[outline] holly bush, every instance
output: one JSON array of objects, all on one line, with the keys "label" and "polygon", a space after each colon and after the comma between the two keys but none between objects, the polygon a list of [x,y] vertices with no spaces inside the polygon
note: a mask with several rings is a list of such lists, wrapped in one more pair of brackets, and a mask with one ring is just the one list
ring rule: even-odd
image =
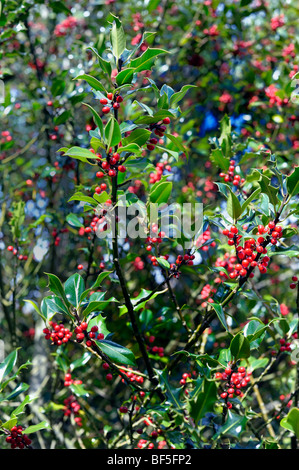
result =
[{"label": "holly bush", "polygon": [[299,444],[299,398],[298,331],[299,300],[298,265],[299,124],[297,84],[298,8],[293,0],[285,6],[277,0],[203,1],[141,0],[135,3],[110,0],[94,2],[26,1],[0,0],[0,109],[1,113],[0,320],[0,436],[2,448],[101,449],[296,449]]}]

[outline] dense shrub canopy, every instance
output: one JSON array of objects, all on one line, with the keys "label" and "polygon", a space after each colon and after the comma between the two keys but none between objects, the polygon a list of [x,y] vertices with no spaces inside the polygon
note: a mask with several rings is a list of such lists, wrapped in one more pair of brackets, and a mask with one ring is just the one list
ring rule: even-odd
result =
[{"label": "dense shrub canopy", "polygon": [[[115,449],[297,448],[299,437],[299,402],[298,323],[299,307],[298,268],[299,120],[297,84],[298,60],[298,7],[295,0],[283,4],[279,0],[115,1],[19,1],[0,1],[0,347],[0,448]],[[122,209],[130,211],[127,222],[132,220],[136,206],[143,236],[110,232],[114,225],[120,229]],[[188,228],[185,221],[178,227],[179,208],[185,207],[193,225]],[[173,208],[166,232],[162,218],[167,204]],[[162,209],[153,223],[147,219],[154,204]]]}]

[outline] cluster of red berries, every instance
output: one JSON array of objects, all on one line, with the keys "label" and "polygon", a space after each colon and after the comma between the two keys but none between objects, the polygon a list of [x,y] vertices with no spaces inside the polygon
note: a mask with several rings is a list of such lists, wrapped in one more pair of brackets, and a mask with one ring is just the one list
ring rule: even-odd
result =
[{"label": "cluster of red berries", "polygon": [[232,182],[234,186],[239,186],[239,184],[241,184],[245,182],[245,179],[240,177],[240,175],[235,175],[235,166],[236,162],[234,160],[230,160],[230,165],[227,173],[221,172],[219,175],[220,177],[224,179],[225,182]]},{"label": "cluster of red berries", "polygon": [[[139,449],[143,449],[147,447],[149,449],[153,449],[155,448],[155,444],[146,439],[140,439],[137,444],[137,448]],[[155,429],[153,429],[150,433],[150,438],[155,440],[160,436],[163,434],[163,430],[159,428]],[[157,448],[160,449],[164,449],[167,444],[168,443],[164,440],[159,440]],[[148,426],[153,426],[153,424],[152,420],[148,417],[144,420],[145,425]],[[140,428],[135,431],[139,434],[142,434],[143,432],[144,431]]]},{"label": "cluster of red berries", "polygon": [[[149,449],[154,449],[155,447],[154,443],[149,441],[145,439],[140,439],[137,444],[137,448],[139,449],[143,449],[147,447]],[[162,440],[158,442],[157,450],[158,449],[162,449],[166,447],[167,443],[165,440]],[[153,431],[154,433],[156,432],[154,431]]]},{"label": "cluster of red berries", "polygon": [[128,191],[131,193],[141,196],[144,194],[144,187],[142,181],[138,180],[134,180],[132,184],[128,187]]},{"label": "cluster of red berries", "polygon": [[213,288],[210,284],[206,284],[205,287],[204,285],[200,294],[200,299],[205,300],[207,299],[207,301],[201,303],[202,307],[204,308],[207,306],[207,302],[213,303],[214,302],[212,296],[216,291],[216,288]]},{"label": "cluster of red berries", "polygon": [[180,383],[183,387],[186,383],[187,379],[192,377],[192,374],[190,373],[183,373],[182,376],[182,378],[180,379]]},{"label": "cluster of red berries", "polygon": [[144,263],[141,258],[141,257],[137,256],[133,262],[134,269],[135,271],[139,271],[144,269]]},{"label": "cluster of red berries", "polygon": [[56,228],[54,228],[51,233],[51,234],[54,239],[54,244],[55,246],[59,246],[61,239],[59,235],[59,233],[63,233],[67,233],[69,231],[68,228],[63,228],[58,232]]},{"label": "cluster of red berries", "polygon": [[64,416],[68,417],[73,413],[75,416],[74,420],[79,427],[83,426],[82,425],[82,418],[78,415],[80,411],[81,407],[74,395],[70,395],[69,397],[64,400]]},{"label": "cluster of red berries", "polygon": [[[153,265],[154,266],[158,266],[159,264],[159,263],[156,257],[154,256],[149,256],[149,258],[151,262]],[[162,255],[159,257],[167,261],[169,257],[169,255]]]},{"label": "cluster of red berries", "polygon": [[234,270],[230,272],[229,276],[232,280],[238,277],[246,277],[250,269],[249,278],[255,277],[252,271],[257,266],[262,274],[267,273],[267,267],[270,260],[269,256],[263,256],[261,259],[261,255],[266,255],[267,249],[264,245],[267,240],[263,235],[266,234],[271,244],[276,245],[278,238],[282,236],[282,227],[278,226],[273,222],[269,222],[268,227],[261,225],[258,226],[258,234],[261,235],[257,238],[257,242],[253,237],[246,240],[243,247],[239,245],[242,236],[238,234],[238,227],[233,226],[229,229],[225,229],[221,232],[228,237],[228,245],[236,247],[236,259],[237,263],[234,267]]},{"label": "cluster of red berries", "polygon": [[[106,220],[107,210],[103,207],[100,212],[97,208],[97,210],[96,214],[90,218],[89,218],[85,221],[85,225],[84,227],[80,227],[78,231],[78,235],[81,236],[87,235],[89,240],[90,238],[91,240],[91,234],[97,232],[98,230],[102,231],[107,221]],[[107,200],[103,206],[109,208],[107,207],[111,206],[112,202],[111,200]],[[107,228],[106,226],[105,231]]]},{"label": "cluster of red berries", "polygon": [[[111,93],[107,93],[107,98],[102,98],[101,97],[100,102],[103,106],[102,111],[104,114],[108,114],[112,108],[113,109],[116,110],[120,108],[120,103],[124,101],[123,100],[122,96],[121,96],[116,93],[115,94]],[[107,103],[110,102],[109,104]]]},{"label": "cluster of red berries", "polygon": [[[145,25],[144,25],[141,14],[140,12],[132,14],[132,20],[131,25],[134,32],[137,32],[143,29]],[[139,40],[137,43],[137,44],[141,41]],[[141,40],[142,34],[140,38]]]},{"label": "cluster of red berries", "polygon": [[67,328],[65,328],[64,324],[57,324],[57,323],[53,321],[49,321],[49,325],[52,329],[46,328],[44,328],[43,331],[46,340],[51,340],[55,345],[59,346],[68,342],[72,336],[72,332]]},{"label": "cluster of red berries", "polygon": [[[122,370],[122,373],[127,376],[131,383],[132,382],[136,382],[140,384],[141,384],[144,382],[144,378],[140,375],[138,373],[136,374],[134,370],[132,368],[128,368],[131,369],[128,371]],[[124,383],[125,379],[122,378],[122,382]],[[136,372],[138,372],[137,370]]]},{"label": "cluster of red berries", "polygon": [[281,14],[276,16],[272,18],[271,19],[271,29],[274,31],[278,28],[283,26],[285,23],[285,19],[283,14]]},{"label": "cluster of red berries", "polygon": [[[218,257],[215,263],[216,268],[217,267],[223,268],[229,273],[230,273],[234,271],[234,266],[237,260],[237,257],[226,252],[224,255],[224,258]],[[219,275],[225,279],[229,279],[228,278],[227,274],[223,271],[219,271]],[[215,281],[216,283],[221,282],[221,278],[219,281],[218,277]]]},{"label": "cluster of red berries", "polygon": [[195,255],[187,254],[187,253],[183,255],[178,255],[175,263],[176,263],[177,266],[179,266],[183,264],[186,264],[191,266],[194,264],[193,261],[195,259]]},{"label": "cluster of red berries", "polygon": [[13,255],[19,257],[17,258],[21,261],[25,261],[29,258],[28,257],[27,255],[17,254],[19,253],[18,248],[16,248],[11,245],[10,244],[7,248],[7,251],[12,252]]},{"label": "cluster of red berries", "polygon": [[155,167],[155,174],[154,172],[150,173],[149,178],[149,182],[150,184],[154,184],[156,182],[161,180],[164,170],[171,172],[171,167],[168,161],[164,161],[162,162],[158,162]]},{"label": "cluster of red berries", "polygon": [[276,350],[272,350],[271,353],[272,356],[276,356],[279,353],[287,352],[291,352],[292,350],[292,340],[294,340],[298,339],[298,335],[297,332],[294,332],[291,336],[290,338],[282,338],[279,340],[279,344],[278,351]]},{"label": "cluster of red berries", "polygon": [[151,335],[148,333],[146,336],[146,338],[150,344],[146,346],[148,351],[153,353],[154,354],[158,354],[160,358],[164,356],[164,348],[156,345],[152,346],[153,343],[155,342],[156,338],[155,336]]},{"label": "cluster of red berries", "polygon": [[145,439],[140,439],[137,444],[137,448],[139,449],[143,449],[148,446],[148,449],[152,449],[154,448],[154,444]]},{"label": "cluster of red berries", "polygon": [[250,378],[253,372],[249,371],[247,373],[245,367],[241,366],[239,367],[235,373],[231,367],[227,366],[223,373],[219,372],[215,373],[215,379],[225,381],[224,387],[221,387],[220,392],[220,397],[225,400],[228,408],[230,409],[233,405],[227,401],[227,398],[242,397],[243,395],[241,389],[246,388],[251,379]]},{"label": "cluster of red berries", "polygon": [[54,31],[54,35],[58,37],[62,37],[66,35],[70,30],[74,29],[77,25],[81,23],[82,21],[73,16],[69,16],[60,23],[58,23],[55,27]]},{"label": "cluster of red berries", "polygon": [[[170,122],[171,122],[169,117],[166,117],[160,122],[152,124],[149,126],[149,130],[155,134],[157,136],[161,138],[163,137],[166,130],[166,125],[170,124]],[[154,150],[157,143],[158,143],[158,139],[157,138],[153,137],[149,139],[149,144],[147,144],[147,149],[150,151]]]},{"label": "cluster of red berries", "polygon": [[10,433],[6,438],[6,442],[10,444],[11,448],[11,449],[20,448],[20,449],[27,448],[29,447],[32,441],[31,440],[25,433],[23,436],[23,430],[22,426],[18,425],[11,427]]},{"label": "cluster of red berries", "polygon": [[[108,152],[106,160],[103,160],[101,155],[97,153],[98,159],[98,165],[103,169],[96,173],[96,177],[100,179],[105,176],[114,177],[117,175],[117,171],[122,173],[126,172],[126,167],[120,163],[120,154],[117,152],[115,152],[110,148],[109,152]],[[107,184],[104,188],[105,183],[102,183],[99,188],[98,186],[95,191],[99,194],[99,193],[107,188]],[[99,189],[97,189],[100,188],[100,192]]]},{"label": "cluster of red berries", "polygon": [[64,386],[67,387],[68,387],[73,384],[76,385],[81,385],[82,383],[82,381],[78,379],[74,380],[72,377],[70,372],[69,372],[65,374],[64,379]]},{"label": "cluster of red berries", "polygon": [[2,131],[1,134],[1,138],[0,143],[3,144],[6,142],[8,142],[12,141],[12,137],[9,131],[7,129],[6,131]]},{"label": "cluster of red berries", "polygon": [[170,124],[170,122],[171,122],[169,117],[165,117],[163,120],[157,123],[150,124],[149,129],[150,130],[154,132],[154,134],[160,137],[163,137],[166,130],[166,125]]},{"label": "cluster of red berries", "polygon": [[189,391],[185,386],[189,385],[193,382],[189,382],[188,384],[188,379],[191,379],[196,377],[196,373],[193,369],[193,371],[188,373],[186,372],[182,374],[180,381],[180,385],[184,387],[185,387],[184,390],[185,395],[189,396]]},{"label": "cluster of red berries", "polygon": [[178,255],[176,260],[175,263],[170,264],[169,274],[170,274],[175,278],[179,278],[179,277],[181,273],[178,268],[181,266],[186,265],[192,266],[194,264],[193,261],[196,257],[194,255],[188,254],[187,253],[183,255]]},{"label": "cluster of red berries", "polygon": [[154,223],[151,230],[153,233],[157,233],[157,236],[153,236],[153,237],[148,236],[146,239],[146,244],[147,242],[146,249],[147,251],[151,251],[153,247],[162,243],[163,239],[165,236],[165,232],[161,231],[158,232],[158,226],[155,224]]},{"label": "cluster of red berries", "polygon": [[[53,130],[54,131],[49,134],[49,138],[54,141],[55,141],[59,138],[63,138],[64,136],[64,134],[63,133],[59,133],[59,127],[57,126],[55,126]],[[75,167],[75,163],[74,161],[73,165],[67,164],[70,165],[69,169],[73,168]]]},{"label": "cluster of red berries", "polygon": [[156,354],[160,357],[164,357],[164,348],[160,346],[156,346],[156,345],[152,347],[148,346],[147,345],[147,349],[148,351],[154,353],[152,354]]},{"label": "cluster of red berries", "polygon": [[281,338],[279,341],[280,345],[279,351],[282,352],[290,352],[292,351],[291,344],[292,344],[291,341],[290,341],[285,338]]},{"label": "cluster of red berries", "polygon": [[[292,396],[291,395],[290,393],[286,395],[282,394],[279,397],[280,401],[285,401],[283,400],[288,399]],[[286,406],[289,408],[292,406],[292,400],[289,400]]]},{"label": "cluster of red berries", "polygon": [[210,201],[208,200],[214,199],[216,198],[218,187],[211,178],[212,177],[209,177],[205,179],[204,183],[204,187],[203,189],[206,194],[204,195],[207,196],[203,199],[203,203],[206,203]]},{"label": "cluster of red berries", "polygon": [[86,332],[88,327],[88,323],[84,321],[83,321],[75,328],[74,332],[76,335],[76,340],[78,343],[82,343],[84,341],[85,337],[89,337],[86,341],[86,346],[88,347],[92,347],[94,343],[93,340],[95,339],[100,340],[104,339],[104,334],[102,333],[98,333],[98,326],[96,325],[92,326],[90,332],[88,333]]},{"label": "cluster of red berries", "polygon": [[297,276],[293,276],[292,279],[293,282],[290,284],[290,288],[293,289],[295,289],[297,287],[298,283],[298,278]]},{"label": "cluster of red berries", "polygon": [[208,251],[209,249],[209,247],[214,247],[216,246],[216,242],[214,241],[209,244],[203,245],[206,243],[210,240],[211,240],[211,233],[209,228],[202,233],[196,241],[196,246],[199,247],[200,250],[204,251]]}]

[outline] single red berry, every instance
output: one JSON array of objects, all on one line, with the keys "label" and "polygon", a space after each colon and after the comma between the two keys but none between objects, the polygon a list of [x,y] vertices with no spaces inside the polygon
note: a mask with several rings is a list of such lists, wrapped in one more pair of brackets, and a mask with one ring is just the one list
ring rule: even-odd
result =
[{"label": "single red berry", "polygon": [[119,412],[124,414],[128,412],[128,408],[126,406],[122,406],[119,408]]},{"label": "single red berry", "polygon": [[85,336],[84,333],[78,333],[76,336],[76,338],[77,342],[81,342],[83,341]]}]

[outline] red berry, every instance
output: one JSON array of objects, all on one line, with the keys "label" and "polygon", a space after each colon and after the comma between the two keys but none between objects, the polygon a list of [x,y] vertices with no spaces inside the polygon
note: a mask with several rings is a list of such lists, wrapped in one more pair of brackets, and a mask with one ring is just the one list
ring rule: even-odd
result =
[{"label": "red berry", "polygon": [[128,412],[128,408],[126,406],[122,406],[119,408],[119,412],[121,413],[125,413],[124,414]]}]

